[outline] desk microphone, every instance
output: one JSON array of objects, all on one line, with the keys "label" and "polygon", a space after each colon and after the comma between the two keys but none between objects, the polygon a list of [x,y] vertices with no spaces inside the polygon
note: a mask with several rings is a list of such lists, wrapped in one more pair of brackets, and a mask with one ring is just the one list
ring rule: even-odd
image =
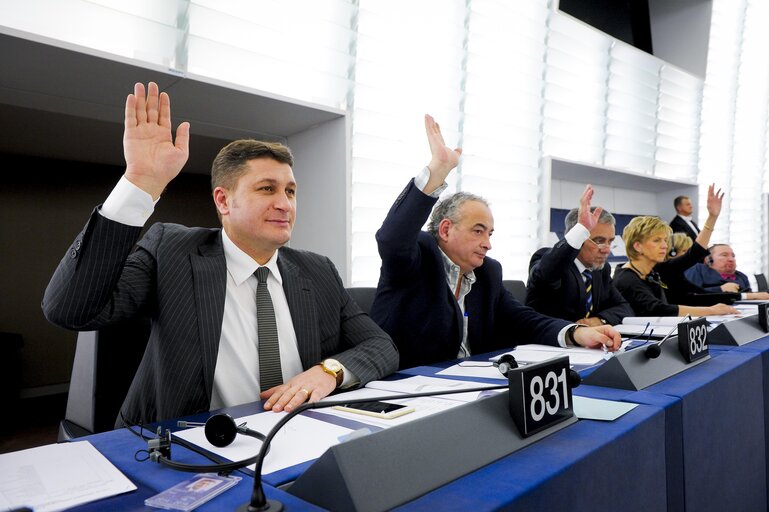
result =
[{"label": "desk microphone", "polygon": [[[170,430],[163,433],[159,427],[157,437],[148,441],[148,447],[149,459],[176,470],[190,472],[205,472],[228,473],[240,469],[256,462],[256,458],[252,457],[244,460],[232,462],[222,462],[202,465],[177,462],[171,459],[171,448],[172,442]],[[219,447],[227,446],[232,443],[238,433],[259,439],[264,442],[265,436],[259,432],[247,428],[244,424],[236,425],[234,420],[230,415],[222,413],[213,415],[204,423],[181,421],[176,422],[179,427],[187,427],[204,426],[205,438],[213,445]],[[187,442],[177,439],[172,441],[196,452]]]},{"label": "desk microphone", "polygon": [[237,512],[278,512],[283,510],[283,504],[276,500],[267,500],[264,492],[262,482],[262,470],[264,459],[269,449],[270,443],[280,429],[294,417],[302,412],[312,409],[318,409],[351,404],[356,404],[377,401],[398,400],[402,399],[434,396],[502,389],[508,389],[509,385],[502,385],[419,393],[394,395],[339,401],[330,401],[307,403],[302,404],[280,419],[267,435],[256,458],[256,466],[254,472],[254,484],[250,502],[237,507]]},{"label": "desk microphone", "polygon": [[[509,372],[514,369],[527,364],[526,362],[519,364],[512,354],[507,353],[501,356],[491,364],[499,370],[501,374],[507,377]],[[578,372],[570,368],[568,379],[572,389],[578,387],[581,383],[581,377]]]},{"label": "desk microphone", "polygon": [[248,428],[244,424],[236,425],[234,419],[228,414],[222,414],[212,415],[205,423],[182,421],[177,422],[177,427],[195,427],[204,426],[204,431],[206,439],[214,446],[219,447],[225,447],[232,443],[238,433],[252,437],[264,442],[265,436],[261,433]]},{"label": "desk microphone", "polygon": [[[647,346],[644,351],[645,354],[648,359],[654,359],[661,355],[661,345],[675,332],[678,327],[677,323],[662,339]],[[687,321],[687,319],[691,319],[691,315],[687,315],[684,319],[683,322]],[[649,339],[653,332],[653,328],[649,335]]]}]

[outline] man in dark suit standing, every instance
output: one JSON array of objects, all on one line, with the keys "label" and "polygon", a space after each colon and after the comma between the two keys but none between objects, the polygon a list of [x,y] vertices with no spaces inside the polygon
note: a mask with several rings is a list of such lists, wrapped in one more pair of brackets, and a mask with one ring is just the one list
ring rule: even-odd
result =
[{"label": "man in dark suit standing", "polygon": [[188,157],[189,123],[179,125],[174,143],[171,131],[170,99],[151,82],[146,95],[143,84],[137,84],[126,102],[124,142],[126,172],[103,205],[97,208],[58,266],[45,293],[42,307],[47,318],[57,325],[74,330],[91,330],[130,318],[150,316],[152,327],[147,349],[121,409],[125,421],[146,423],[266,398],[265,409],[289,411],[305,401],[317,401],[339,387],[351,387],[392,373],[398,366],[398,354],[390,338],[349,298],[331,261],[319,255],[283,247],[290,239],[294,222],[297,186],[292,171],[293,157],[285,145],[248,140],[236,141],[222,149],[212,165],[213,198],[223,229],[189,228],[174,224],[154,224],[137,244],[140,232],[166,185],[179,174]]},{"label": "man in dark suit standing", "polygon": [[[509,347],[523,343],[544,343],[563,346],[578,345],[616,350],[621,342],[619,334],[609,326],[578,329],[575,324],[544,316],[521,304],[503,287],[501,265],[485,255],[491,248],[490,236],[494,230],[494,221],[487,203],[480,197],[463,192],[456,193],[438,204],[434,210],[440,192],[446,188],[445,179],[458,162],[462,150],[446,147],[437,122],[425,115],[425,126],[432,155],[431,161],[397,198],[376,236],[382,263],[380,278],[371,311],[371,317],[391,335],[399,350],[402,367],[428,364]],[[428,233],[420,231],[429,216]]]},{"label": "man in dark suit standing", "polygon": [[686,234],[694,241],[699,233],[700,231],[692,216],[693,210],[693,206],[688,196],[677,196],[674,200],[674,207],[677,213],[677,215],[669,223],[674,233],[677,232],[681,232]]},{"label": "man in dark suit standing", "polygon": [[[526,304],[541,313],[590,326],[606,324],[615,325],[621,323],[623,318],[634,314],[632,309],[612,283],[610,266],[606,264],[615,235],[615,219],[609,212],[589,205],[594,191],[588,184],[580,200],[580,207],[572,209],[567,215],[565,221],[565,238],[551,248],[542,248],[535,252],[530,263],[530,272],[527,288]],[[598,216],[595,222],[596,211]]]}]

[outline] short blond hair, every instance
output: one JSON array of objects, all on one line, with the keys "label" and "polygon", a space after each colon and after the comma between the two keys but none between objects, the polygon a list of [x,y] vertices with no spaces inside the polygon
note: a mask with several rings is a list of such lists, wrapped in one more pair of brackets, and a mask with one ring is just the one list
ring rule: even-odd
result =
[{"label": "short blond hair", "polygon": [[675,253],[676,256],[682,255],[685,252],[692,247],[693,243],[692,239],[688,235],[684,233],[679,232],[671,234],[671,239],[670,243],[669,254]]},{"label": "short blond hair", "polygon": [[632,219],[624,229],[622,237],[625,242],[626,250],[629,259],[636,259],[641,255],[632,246],[637,242],[642,243],[652,236],[658,233],[664,233],[665,238],[670,238],[672,231],[671,227],[659,217],[653,216],[639,216]]}]

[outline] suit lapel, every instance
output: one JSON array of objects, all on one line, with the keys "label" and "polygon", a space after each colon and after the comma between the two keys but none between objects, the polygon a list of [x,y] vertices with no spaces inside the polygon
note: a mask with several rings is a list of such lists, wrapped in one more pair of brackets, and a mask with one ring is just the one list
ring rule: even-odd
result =
[{"label": "suit lapel", "polygon": [[311,281],[303,276],[301,270],[292,259],[290,253],[280,250],[277,263],[282,277],[284,290],[289,308],[296,337],[299,354],[304,368],[307,368],[321,359],[321,354],[319,324],[314,299],[315,292]]},{"label": "suit lapel", "polygon": [[207,396],[211,396],[215,368],[221,335],[226,289],[226,264],[221,239],[220,231],[214,242],[200,246],[198,254],[190,254],[190,260],[193,277],[195,301],[199,336],[199,346],[203,368],[205,389]]},{"label": "suit lapel", "polygon": [[586,289],[584,280],[582,275],[577,267],[575,263],[572,262],[570,266],[570,271],[576,283],[579,294],[580,304],[579,308],[584,311],[584,305],[586,297]]}]

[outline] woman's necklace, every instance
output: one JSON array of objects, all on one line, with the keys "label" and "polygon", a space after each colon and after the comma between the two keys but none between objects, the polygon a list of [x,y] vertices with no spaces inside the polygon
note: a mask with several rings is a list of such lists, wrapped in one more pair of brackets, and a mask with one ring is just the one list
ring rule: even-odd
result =
[{"label": "woman's necklace", "polygon": [[642,273],[638,268],[634,266],[632,262],[629,262],[630,268],[636,272],[639,276],[641,279],[645,278],[646,274]]}]

